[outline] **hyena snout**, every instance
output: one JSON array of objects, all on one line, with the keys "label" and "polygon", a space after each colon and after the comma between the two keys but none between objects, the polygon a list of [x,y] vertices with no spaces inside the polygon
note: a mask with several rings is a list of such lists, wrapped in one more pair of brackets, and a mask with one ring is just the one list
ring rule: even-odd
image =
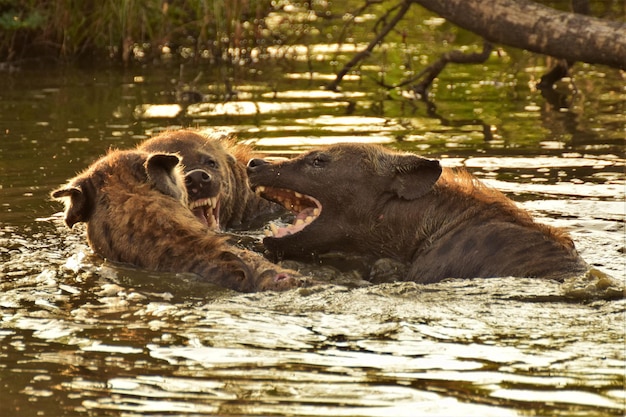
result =
[{"label": "hyena snout", "polygon": [[269,162],[263,159],[257,158],[252,158],[254,159],[250,159],[247,165],[247,169],[250,173],[250,171],[254,171],[257,167],[269,164]]},{"label": "hyena snout", "polygon": [[200,169],[196,169],[187,173],[185,177],[185,185],[191,197],[200,194],[207,191],[207,189],[211,188],[213,184],[213,180],[211,175],[207,171]]}]

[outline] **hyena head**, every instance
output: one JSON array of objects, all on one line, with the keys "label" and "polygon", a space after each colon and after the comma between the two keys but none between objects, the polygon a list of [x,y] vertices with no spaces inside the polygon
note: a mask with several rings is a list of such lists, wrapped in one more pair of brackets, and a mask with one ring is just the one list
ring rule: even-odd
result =
[{"label": "hyena head", "polygon": [[64,186],[52,192],[52,198],[63,200],[65,204],[65,221],[69,228],[79,222],[88,223],[93,217],[97,210],[106,210],[110,204],[107,197],[108,185],[114,182],[118,188],[124,187],[128,193],[138,192],[137,187],[155,190],[178,201],[183,205],[187,206],[187,195],[181,166],[179,165],[180,159],[177,155],[161,153],[151,154],[139,151],[125,151],[113,150],[97,161],[86,170],[72,179]]},{"label": "hyena head", "polygon": [[140,145],[138,149],[150,152],[156,152],[175,153],[180,156],[185,176],[185,183],[189,199],[189,207],[201,222],[213,229],[220,229],[220,214],[224,209],[228,210],[229,201],[232,197],[233,180],[231,174],[233,167],[237,162],[234,156],[230,155],[222,143],[228,145],[230,140],[227,136],[221,138],[189,130],[181,130],[179,131],[167,131],[147,140]]}]

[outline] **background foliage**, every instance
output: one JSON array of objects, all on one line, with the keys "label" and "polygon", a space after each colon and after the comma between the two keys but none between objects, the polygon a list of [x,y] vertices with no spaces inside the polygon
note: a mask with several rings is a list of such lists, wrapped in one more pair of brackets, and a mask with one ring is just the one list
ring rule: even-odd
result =
[{"label": "background foliage", "polygon": [[192,0],[175,2],[170,0],[105,0],[96,2],[83,0],[62,0],[53,2],[45,0],[0,0],[0,61],[12,61],[44,56],[64,59],[107,56],[125,62],[135,59],[144,59],[170,52],[184,55],[198,52],[219,58],[231,48],[244,43],[260,43],[264,17],[272,8],[269,0]]}]

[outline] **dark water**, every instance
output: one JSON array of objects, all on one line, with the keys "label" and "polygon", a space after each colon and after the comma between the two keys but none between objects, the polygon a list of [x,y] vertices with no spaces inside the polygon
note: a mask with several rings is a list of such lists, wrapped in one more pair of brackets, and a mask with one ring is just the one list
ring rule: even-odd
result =
[{"label": "dark water", "polygon": [[[624,81],[619,71],[577,65],[572,82],[557,87],[565,96],[546,99],[532,86],[545,69],[543,59],[518,53],[514,60],[502,58],[474,67],[457,66],[446,71],[432,89],[433,107],[404,98],[401,91],[381,92],[366,78],[347,78],[338,94],[319,88],[331,78],[331,67],[320,62],[313,73],[304,73],[296,51],[276,65],[219,69],[203,68],[204,76],[197,87],[206,102],[189,105],[176,104],[177,65],[117,70],[38,69],[0,75],[0,314],[0,416],[294,415],[303,416],[527,415],[596,416],[624,415],[625,409],[625,301],[617,298],[625,269]],[[621,281],[613,285],[581,278],[564,284],[515,278],[444,282],[426,286],[406,283],[365,286],[356,276],[343,277],[351,286],[331,285],[279,294],[267,293],[244,295],[191,283],[186,275],[158,274],[108,264],[90,253],[81,228],[67,231],[57,213],[62,206],[49,200],[48,193],[111,147],[130,147],[161,129],[184,126],[237,131],[241,139],[272,154],[288,156],[316,145],[345,141],[374,142],[442,159],[444,166],[465,166],[487,182],[499,188],[545,222],[569,229],[587,262]],[[329,61],[335,53],[319,44],[315,53]],[[225,73],[237,95],[226,101]],[[186,67],[187,79],[193,79],[199,70]]]}]

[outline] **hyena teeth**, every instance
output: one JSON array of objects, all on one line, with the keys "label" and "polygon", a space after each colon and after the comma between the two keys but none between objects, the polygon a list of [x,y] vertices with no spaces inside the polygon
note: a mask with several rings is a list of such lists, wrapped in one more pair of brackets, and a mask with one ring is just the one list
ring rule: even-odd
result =
[{"label": "hyena teeth", "polygon": [[294,224],[294,226],[299,226],[304,224],[305,222],[305,221],[301,219],[297,219]]},{"label": "hyena teeth", "polygon": [[275,223],[271,223],[269,224],[272,235],[276,235],[278,232],[278,228]]},{"label": "hyena teeth", "polygon": [[316,217],[320,215],[320,210],[319,208],[315,208],[313,211],[313,215]]},{"label": "hyena teeth", "polygon": [[264,234],[266,237],[270,237],[274,235],[272,233],[271,231],[266,229],[265,231],[264,229]]},{"label": "hyena teeth", "polygon": [[213,197],[211,198],[207,198],[194,201],[189,204],[189,208],[192,209],[199,207],[206,206],[213,208],[217,207],[217,197]]},{"label": "hyena teeth", "polygon": [[298,192],[294,192],[295,197],[298,198],[303,198],[303,195],[302,194]]}]

